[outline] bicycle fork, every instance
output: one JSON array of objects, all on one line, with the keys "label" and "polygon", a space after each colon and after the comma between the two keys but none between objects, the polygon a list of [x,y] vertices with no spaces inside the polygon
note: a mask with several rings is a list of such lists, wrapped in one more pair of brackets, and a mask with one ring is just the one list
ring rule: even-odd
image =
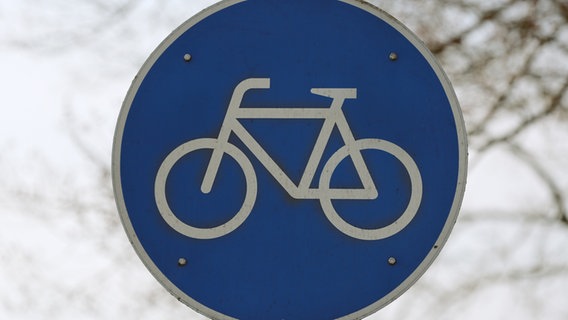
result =
[{"label": "bicycle fork", "polygon": [[207,195],[212,189],[213,183],[218,171],[222,157],[225,152],[225,147],[228,142],[229,137],[233,127],[232,123],[236,120],[236,111],[240,106],[245,92],[251,89],[270,89],[270,78],[249,78],[239,83],[235,88],[224,120],[221,127],[220,133],[217,140],[217,145],[214,149],[201,186],[201,191]]}]

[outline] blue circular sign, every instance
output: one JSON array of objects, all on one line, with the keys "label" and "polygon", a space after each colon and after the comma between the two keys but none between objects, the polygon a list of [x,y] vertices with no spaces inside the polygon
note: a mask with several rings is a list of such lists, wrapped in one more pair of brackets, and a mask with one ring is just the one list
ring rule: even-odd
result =
[{"label": "blue circular sign", "polygon": [[220,319],[358,319],[373,313],[402,294],[425,272],[444,244],[456,220],[465,188],[467,157],[466,135],[459,105],[447,77],[430,52],[408,29],[383,11],[358,0],[228,0],[208,8],[181,25],[154,51],[132,83],[119,116],[114,142],[112,170],[115,195],[122,222],[134,248],[152,274],[177,298],[205,316]]}]

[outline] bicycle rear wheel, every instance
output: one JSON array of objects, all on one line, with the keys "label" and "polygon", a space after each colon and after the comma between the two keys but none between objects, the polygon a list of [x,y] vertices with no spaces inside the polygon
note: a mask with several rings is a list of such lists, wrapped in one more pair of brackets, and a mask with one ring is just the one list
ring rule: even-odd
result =
[{"label": "bicycle rear wheel", "polygon": [[[356,147],[360,151],[369,149],[383,151],[395,157],[404,167],[410,179],[410,188],[411,192],[408,203],[405,209],[399,217],[391,223],[385,226],[367,229],[358,227],[349,223],[339,215],[332,203],[333,198],[330,197],[331,192],[325,192],[325,190],[330,190],[330,185],[331,177],[339,164],[344,159],[349,155],[349,148],[344,146],[335,152],[326,163],[323,169],[320,177],[319,188],[324,191],[320,199],[320,203],[325,215],[328,219],[338,230],[351,237],[362,240],[377,240],[389,237],[399,232],[410,223],[418,211],[422,197],[422,181],[420,172],[415,162],[407,152],[396,144],[384,140],[376,139],[361,139],[356,141],[354,146],[350,146],[350,148]],[[370,201],[368,200],[351,200],[354,201]],[[379,189],[379,197],[382,195]]]}]

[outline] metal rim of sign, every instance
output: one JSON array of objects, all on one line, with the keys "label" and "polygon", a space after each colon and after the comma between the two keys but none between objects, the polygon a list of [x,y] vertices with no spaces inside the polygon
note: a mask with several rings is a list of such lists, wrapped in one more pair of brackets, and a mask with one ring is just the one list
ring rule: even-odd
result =
[{"label": "metal rim of sign", "polygon": [[[459,168],[455,194],[447,220],[435,244],[420,265],[395,289],[381,299],[366,307],[355,312],[339,318],[345,320],[363,318],[375,312],[396,299],[414,284],[424,273],[436,258],[447,239],[456,221],[465,190],[467,170],[467,141],[464,121],[459,104],[451,83],[442,68],[423,42],[411,31],[400,22],[384,11],[372,5],[361,0],[337,0],[356,7],[373,15],[387,23],[405,37],[422,55],[431,66],[438,78],[448,98],[454,118],[456,127],[459,152]],[[118,117],[113,143],[112,158],[112,177],[115,199],[121,220],[128,237],[138,255],[152,275],[176,298],[197,312],[215,319],[235,319],[229,316],[220,313],[205,306],[184,293],[161,272],[149,256],[140,242],[130,220],[124,199],[121,181],[120,165],[122,140],[127,117],[134,99],[143,80],[151,68],[165,50],[185,32],[204,19],[217,12],[247,0],[223,0],[203,10],[189,19],[173,31],[154,51],[145,62],[133,81],[125,99]]]}]

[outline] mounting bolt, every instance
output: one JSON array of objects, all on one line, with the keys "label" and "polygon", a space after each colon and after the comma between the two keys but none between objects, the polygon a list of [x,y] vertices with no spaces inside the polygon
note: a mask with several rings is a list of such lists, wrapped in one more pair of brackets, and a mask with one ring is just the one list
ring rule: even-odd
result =
[{"label": "mounting bolt", "polygon": [[397,262],[396,258],[392,257],[389,257],[388,260],[389,265],[391,265],[391,266],[396,264]]},{"label": "mounting bolt", "polygon": [[191,60],[192,56],[188,53],[186,53],[183,58],[185,60],[183,61],[189,62]]},{"label": "mounting bolt", "polygon": [[395,52],[391,52],[389,55],[389,59],[392,61],[394,61],[398,59],[398,54]]},{"label": "mounting bolt", "polygon": [[182,267],[187,265],[187,260],[184,258],[179,258],[178,261],[178,266]]}]

